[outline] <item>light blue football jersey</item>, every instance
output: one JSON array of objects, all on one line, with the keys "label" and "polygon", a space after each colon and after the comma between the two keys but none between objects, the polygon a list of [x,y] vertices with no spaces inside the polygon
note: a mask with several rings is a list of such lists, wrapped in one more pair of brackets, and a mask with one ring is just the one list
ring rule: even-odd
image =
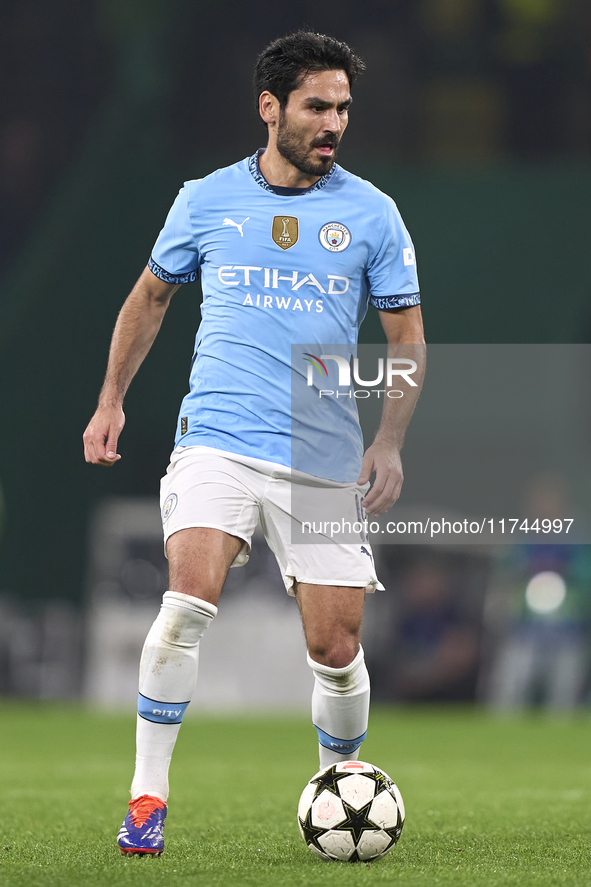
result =
[{"label": "light blue football jersey", "polygon": [[305,380],[308,363],[292,364],[292,345],[319,346],[331,344],[354,347],[369,303],[381,309],[412,306],[420,302],[413,244],[393,201],[371,184],[336,165],[310,189],[273,188],[260,173],[257,155],[184,185],[172,207],[154,247],[148,266],[158,278],[174,284],[191,282],[200,275],[203,294],[202,313],[190,375],[190,389],[180,408],[175,445],[204,445],[289,466],[329,480],[352,481],[359,475],[363,446],[355,402],[345,398],[331,405],[330,420],[292,415],[292,385],[294,372]]}]

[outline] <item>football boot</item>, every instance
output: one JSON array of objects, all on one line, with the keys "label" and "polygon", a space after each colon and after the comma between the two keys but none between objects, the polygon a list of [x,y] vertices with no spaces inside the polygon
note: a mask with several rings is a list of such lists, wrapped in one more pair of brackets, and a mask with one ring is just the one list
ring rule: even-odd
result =
[{"label": "football boot", "polygon": [[164,849],[164,842],[163,833],[167,811],[167,804],[160,799],[149,795],[143,795],[129,802],[129,811],[118,834],[117,842],[123,856],[143,855],[160,856]]}]

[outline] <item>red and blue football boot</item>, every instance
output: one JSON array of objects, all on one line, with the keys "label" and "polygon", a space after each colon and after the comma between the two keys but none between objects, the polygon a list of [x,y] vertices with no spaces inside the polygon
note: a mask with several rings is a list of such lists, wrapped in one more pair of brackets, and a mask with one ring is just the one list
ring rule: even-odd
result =
[{"label": "red and blue football boot", "polygon": [[164,849],[164,842],[163,833],[167,811],[167,805],[161,799],[148,795],[143,795],[129,802],[129,811],[118,834],[117,842],[123,856],[143,855],[160,856]]}]

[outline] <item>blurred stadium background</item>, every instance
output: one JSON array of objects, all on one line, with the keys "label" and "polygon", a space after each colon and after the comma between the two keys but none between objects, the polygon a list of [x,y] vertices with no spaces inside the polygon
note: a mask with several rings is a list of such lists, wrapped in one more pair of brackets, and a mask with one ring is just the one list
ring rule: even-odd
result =
[{"label": "blurred stadium background", "polygon": [[[591,202],[591,8],[586,0],[377,0],[287,4],[162,0],[7,0],[0,6],[0,69],[5,87],[0,96],[0,694],[14,697],[93,700],[111,707],[134,703],[139,649],[167,582],[155,493],[171,448],[177,409],[185,388],[201,298],[197,283],[177,293],[159,338],[130,391],[120,465],[108,472],[84,464],[80,436],[95,406],[117,310],[144,265],[172,199],[183,181],[245,156],[265,139],[251,99],[250,74],[256,53],[273,37],[304,25],[347,40],[367,60],[339,161],[395,197],[418,248],[427,341],[443,343],[588,343],[591,332],[589,213]],[[538,703],[562,710],[588,703],[591,557],[588,547],[386,546],[379,549],[380,575],[389,592],[368,598],[365,643],[377,700],[404,702],[484,701],[503,710]],[[307,707],[310,684],[294,601],[285,597],[274,561],[259,539],[247,569],[231,571],[221,610],[202,658],[201,705],[210,709]],[[545,477],[536,490],[548,515],[560,508],[561,478]],[[229,655],[248,633],[253,640],[247,668],[238,674]],[[361,331],[364,342],[382,341],[376,316],[370,313]],[[581,419],[588,450],[591,424],[587,399]],[[531,586],[533,576],[552,573],[551,586]]]}]

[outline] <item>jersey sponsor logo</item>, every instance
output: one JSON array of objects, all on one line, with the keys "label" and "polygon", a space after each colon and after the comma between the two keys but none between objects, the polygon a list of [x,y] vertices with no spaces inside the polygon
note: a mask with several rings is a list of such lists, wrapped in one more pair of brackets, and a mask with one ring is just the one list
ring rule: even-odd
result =
[{"label": "jersey sponsor logo", "polygon": [[247,216],[242,223],[238,223],[227,217],[223,221],[223,226],[234,226],[240,233],[241,238],[244,236],[243,231],[243,227],[246,222],[251,218]]},{"label": "jersey sponsor logo", "polygon": [[312,299],[285,297],[274,296],[270,295],[257,293],[256,295],[248,293],[242,302],[243,306],[260,307],[265,309],[274,308],[282,310],[288,310],[306,312],[310,313],[314,307],[316,313],[323,313],[323,303],[322,299]]},{"label": "jersey sponsor logo", "polygon": [[407,247],[403,249],[403,261],[405,266],[411,266],[416,264],[415,254],[412,247]]},{"label": "jersey sponsor logo", "polygon": [[324,248],[332,252],[340,252],[346,249],[351,243],[351,234],[348,228],[340,222],[331,222],[324,225],[319,232],[319,241]]},{"label": "jersey sponsor logo", "polygon": [[294,246],[297,242],[299,238],[299,222],[297,217],[287,216],[274,216],[272,224],[272,239],[281,249],[286,250]]},{"label": "jersey sponsor logo", "polygon": [[169,495],[164,504],[162,510],[162,520],[165,521],[168,519],[176,507],[178,500],[177,495],[173,493]]},{"label": "jersey sponsor logo", "polygon": [[259,266],[223,265],[218,270],[218,281],[227,286],[261,287],[265,289],[278,289],[281,281],[291,282],[291,290],[298,292],[303,286],[314,287],[321,294],[342,295],[348,292],[350,281],[348,277],[331,274],[326,274],[326,280],[320,275],[322,282],[311,272],[304,272],[301,277],[302,271],[284,271],[280,269],[263,268]]},{"label": "jersey sponsor logo", "polygon": [[185,435],[188,431],[188,417],[181,417],[180,423],[181,429],[181,435]]}]

